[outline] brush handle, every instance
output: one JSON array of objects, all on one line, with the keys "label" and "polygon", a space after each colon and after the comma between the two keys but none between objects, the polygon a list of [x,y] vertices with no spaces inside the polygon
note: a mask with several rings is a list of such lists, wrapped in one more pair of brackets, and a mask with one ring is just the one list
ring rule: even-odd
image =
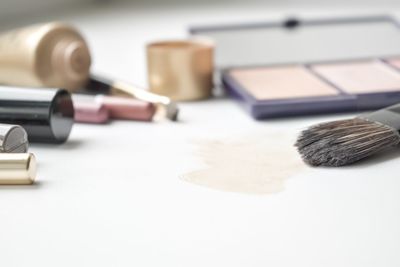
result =
[{"label": "brush handle", "polygon": [[374,121],[388,126],[394,129],[395,130],[400,131],[400,104],[396,104],[372,113],[360,116],[360,118],[370,121]]},{"label": "brush handle", "polygon": [[111,91],[111,84],[113,83],[112,80],[106,78],[91,74],[90,77],[89,81],[85,88],[86,91],[93,94],[100,94],[109,95]]}]

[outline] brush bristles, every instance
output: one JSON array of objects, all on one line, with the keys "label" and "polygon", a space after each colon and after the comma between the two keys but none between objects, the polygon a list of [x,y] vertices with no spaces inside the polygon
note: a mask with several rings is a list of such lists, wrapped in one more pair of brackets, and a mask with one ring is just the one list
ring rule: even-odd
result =
[{"label": "brush bristles", "polygon": [[350,164],[383,150],[395,146],[400,143],[400,135],[396,130],[388,126],[375,122],[368,121],[361,118],[342,120],[319,124],[311,127],[301,133],[295,145],[305,162],[311,165],[336,166],[340,166]]}]

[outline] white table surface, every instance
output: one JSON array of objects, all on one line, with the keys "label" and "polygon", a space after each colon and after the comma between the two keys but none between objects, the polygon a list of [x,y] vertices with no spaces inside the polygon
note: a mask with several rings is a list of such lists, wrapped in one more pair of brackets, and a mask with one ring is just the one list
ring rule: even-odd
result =
[{"label": "white table surface", "polygon": [[[196,169],[202,163],[194,156],[191,140],[199,138],[214,138],[270,131],[295,132],[313,123],[346,116],[324,116],[255,122],[229,99],[216,99],[209,101],[181,104],[181,123],[141,123],[118,121],[106,126],[76,124],[68,142],[62,146],[32,145],[30,150],[36,154],[39,163],[38,182],[35,186],[0,187],[0,266],[9,267],[39,266],[43,267],[100,266],[225,266],[233,267],[254,266],[305,266],[309,267],[332,266],[366,267],[371,266],[400,266],[400,152],[396,151],[365,164],[343,169],[319,169],[297,175],[288,180],[284,191],[270,195],[251,195],[222,192],[191,184],[178,178],[182,173]],[[160,39],[183,38],[187,24],[215,21],[250,19],[277,18],[289,12],[267,14],[267,10],[255,7],[239,8],[182,8],[173,12],[169,9],[138,9],[121,6],[114,8],[103,7],[92,10],[85,9],[73,14],[63,14],[59,19],[69,21],[80,27],[87,38],[93,51],[95,71],[143,85],[146,84],[144,45],[148,41]],[[55,19],[54,14],[36,20]],[[304,12],[320,14],[316,11]]]}]

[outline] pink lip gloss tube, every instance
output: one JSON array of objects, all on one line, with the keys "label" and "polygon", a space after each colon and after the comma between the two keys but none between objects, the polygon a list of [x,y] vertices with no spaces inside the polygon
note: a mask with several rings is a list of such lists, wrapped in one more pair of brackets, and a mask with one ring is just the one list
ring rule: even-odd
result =
[{"label": "pink lip gloss tube", "polygon": [[76,122],[101,124],[105,123],[109,121],[109,112],[105,106],[94,97],[91,96],[73,95],[72,100],[73,98],[73,104],[75,112],[74,119]]},{"label": "pink lip gloss tube", "polygon": [[95,98],[99,101],[98,102],[104,105],[108,111],[111,118],[116,119],[134,120],[147,121],[151,121],[156,111],[154,104],[136,99],[122,97],[106,96],[100,95]]}]

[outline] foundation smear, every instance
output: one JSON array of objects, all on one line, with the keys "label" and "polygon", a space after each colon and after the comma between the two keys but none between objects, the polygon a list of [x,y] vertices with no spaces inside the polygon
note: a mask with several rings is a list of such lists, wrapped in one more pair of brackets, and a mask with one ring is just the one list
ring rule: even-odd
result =
[{"label": "foundation smear", "polygon": [[198,141],[195,144],[197,149],[196,153],[206,166],[205,168],[182,175],[182,179],[188,182],[218,190],[232,192],[251,194],[268,194],[280,192],[284,189],[286,180],[291,177],[306,169],[306,166],[301,159],[293,145],[294,139],[284,134],[275,133],[253,136],[245,136],[241,138],[236,138],[220,140]]}]

